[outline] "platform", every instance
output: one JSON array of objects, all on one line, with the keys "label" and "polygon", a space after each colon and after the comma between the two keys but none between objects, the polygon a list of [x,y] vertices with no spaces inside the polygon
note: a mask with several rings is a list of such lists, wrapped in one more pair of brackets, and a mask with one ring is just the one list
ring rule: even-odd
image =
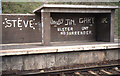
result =
[{"label": "platform", "polygon": [[115,43],[111,42],[83,42],[85,43],[81,42],[83,43],[79,42],[52,42],[50,46],[42,46],[42,44],[40,43],[22,43],[8,44],[4,44],[0,45],[2,48],[2,50],[0,52],[0,56],[13,55],[20,55],[29,54],[33,54],[48,53],[62,52],[77,51],[81,51],[90,50],[88,51],[93,50],[97,50],[101,49],[99,50],[106,49],[114,49],[119,48],[119,46],[118,42],[113,42]]}]

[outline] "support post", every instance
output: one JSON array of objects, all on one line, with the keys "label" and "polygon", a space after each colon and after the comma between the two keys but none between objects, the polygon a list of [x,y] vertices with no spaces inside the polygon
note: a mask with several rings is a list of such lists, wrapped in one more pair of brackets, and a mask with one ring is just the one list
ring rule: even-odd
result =
[{"label": "support post", "polygon": [[119,40],[120,36],[120,2],[119,0],[119,4],[118,13],[118,42],[120,42],[120,38]]},{"label": "support post", "polygon": [[2,5],[1,0],[0,1],[0,14],[2,14]]},{"label": "support post", "polygon": [[[1,0],[0,1],[0,44],[2,44],[2,14],[1,16],[2,12],[2,4]],[[0,76],[2,75],[2,55],[0,58]],[[2,48],[2,46],[0,46],[0,51]]]},{"label": "support post", "polygon": [[114,42],[114,31],[115,19],[115,10],[111,10],[111,19],[110,32],[110,42]]},{"label": "support post", "polygon": [[46,46],[50,45],[50,39],[51,41],[50,37],[51,39],[50,35],[51,31],[50,30],[50,12],[41,12],[41,16],[42,28],[42,43],[45,47]]}]

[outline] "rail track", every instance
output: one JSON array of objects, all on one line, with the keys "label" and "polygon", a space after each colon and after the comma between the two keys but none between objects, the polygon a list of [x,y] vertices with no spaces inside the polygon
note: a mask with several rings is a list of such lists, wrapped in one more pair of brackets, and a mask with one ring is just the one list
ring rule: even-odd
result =
[{"label": "rail track", "polygon": [[108,66],[96,67],[84,68],[78,69],[74,69],[64,70],[54,71],[44,72],[40,72],[30,73],[22,74],[22,76],[115,76],[115,75],[119,76],[120,74],[120,65],[106,65]]},{"label": "rail track", "polygon": [[116,76],[114,75],[120,76],[120,63],[119,65],[120,60],[110,60],[112,61],[107,61],[92,63],[79,64],[69,65],[58,67],[54,67],[42,69],[34,70],[25,70],[27,71],[23,70],[19,71],[15,70],[11,71],[3,71],[2,73],[3,75],[1,76]]}]

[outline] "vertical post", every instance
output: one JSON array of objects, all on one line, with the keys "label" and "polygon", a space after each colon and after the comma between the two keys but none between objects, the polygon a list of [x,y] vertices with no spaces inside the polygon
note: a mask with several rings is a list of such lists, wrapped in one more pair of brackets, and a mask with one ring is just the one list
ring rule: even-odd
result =
[{"label": "vertical post", "polygon": [[114,31],[115,19],[115,10],[111,10],[111,19],[110,32],[110,42],[114,42]]},{"label": "vertical post", "polygon": [[45,47],[46,46],[50,45],[50,39],[51,41],[50,37],[51,39],[50,35],[51,31],[50,30],[50,12],[46,12],[42,11],[41,13],[41,17],[42,27],[42,43]]},{"label": "vertical post", "polygon": [[[0,1],[0,44],[2,44],[2,14],[1,16],[2,12],[2,5],[1,0]],[[1,50],[3,48],[1,47],[0,47]]]},{"label": "vertical post", "polygon": [[[2,44],[2,18],[1,13],[2,15],[2,9],[1,0],[0,1],[0,44]],[[2,75],[2,56],[0,56],[0,76]],[[0,46],[0,51],[2,48],[2,46]]]},{"label": "vertical post", "polygon": [[[119,40],[120,36],[120,0],[118,3],[119,6],[118,11],[118,44],[120,44],[120,38]],[[120,59],[120,51],[118,51],[118,59]],[[120,60],[117,62],[120,63]],[[117,46],[120,47],[120,45]]]},{"label": "vertical post", "polygon": [[0,14],[2,14],[2,9],[1,4],[1,0],[0,1]]},{"label": "vertical post", "polygon": [[118,42],[120,42],[120,38],[119,40],[120,36],[120,0],[119,2],[118,6],[119,4],[118,13]]}]

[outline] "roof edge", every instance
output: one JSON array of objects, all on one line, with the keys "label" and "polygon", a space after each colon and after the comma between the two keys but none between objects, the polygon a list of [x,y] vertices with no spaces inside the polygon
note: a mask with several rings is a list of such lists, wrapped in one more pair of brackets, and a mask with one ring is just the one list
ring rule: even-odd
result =
[{"label": "roof edge", "polygon": [[34,13],[44,8],[68,8],[68,9],[72,8],[76,8],[83,9],[81,8],[88,9],[96,9],[94,8],[99,9],[103,9],[101,8],[106,9],[118,9],[120,7],[116,6],[112,6],[100,5],[75,5],[61,4],[43,4],[43,5],[32,11],[34,12]]}]

